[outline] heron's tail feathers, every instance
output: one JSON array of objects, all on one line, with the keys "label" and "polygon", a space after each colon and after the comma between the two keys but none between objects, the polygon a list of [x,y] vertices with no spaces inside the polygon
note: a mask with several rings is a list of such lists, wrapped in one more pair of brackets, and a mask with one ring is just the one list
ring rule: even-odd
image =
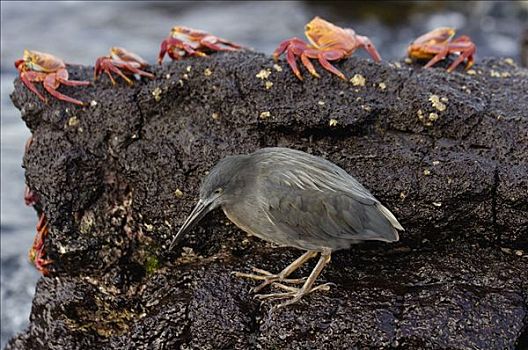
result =
[{"label": "heron's tail feathers", "polygon": [[399,230],[404,231],[404,229],[393,214],[384,206],[380,203],[377,203],[377,207],[380,211],[389,221],[395,229]]}]

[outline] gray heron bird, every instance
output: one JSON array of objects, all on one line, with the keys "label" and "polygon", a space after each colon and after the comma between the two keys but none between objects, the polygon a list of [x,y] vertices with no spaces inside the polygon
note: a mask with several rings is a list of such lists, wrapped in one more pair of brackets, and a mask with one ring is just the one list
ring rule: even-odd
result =
[{"label": "gray heron bird", "polygon": [[[350,248],[352,244],[370,240],[394,242],[399,240],[398,230],[403,230],[396,217],[353,177],[340,167],[322,158],[297,150],[276,147],[260,149],[248,155],[229,156],[218,162],[204,179],[201,186],[198,202],[173,239],[169,249],[173,249],[179,237],[185,234],[209,212],[221,206],[228,219],[245,232],[278,245],[298,248],[306,252],[279,273],[275,274],[253,267],[253,273],[234,272],[237,276],[262,281],[253,291],[257,292],[271,284],[284,290],[278,293],[255,295],[262,300],[288,299],[274,307],[281,307],[295,303],[307,294],[319,290],[328,290],[330,283],[314,286],[316,279],[330,260],[332,251]],[[320,258],[310,275],[304,279],[288,279],[290,275],[307,261],[320,253]],[[285,285],[290,283],[302,283],[301,288]]]}]

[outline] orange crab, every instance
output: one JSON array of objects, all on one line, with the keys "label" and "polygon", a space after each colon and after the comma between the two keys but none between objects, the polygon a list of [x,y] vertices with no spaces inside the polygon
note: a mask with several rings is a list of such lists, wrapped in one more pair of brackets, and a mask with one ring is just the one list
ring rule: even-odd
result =
[{"label": "orange crab", "polygon": [[447,71],[452,72],[461,63],[467,59],[465,70],[470,68],[474,63],[474,57],[476,50],[476,46],[468,36],[464,35],[454,39],[455,29],[447,27],[442,27],[431,31],[415,39],[408,47],[408,57],[419,60],[426,59],[431,59],[424,67],[428,68],[440,61],[444,59],[451,53],[458,53],[457,59],[448,67]]},{"label": "orange crab", "polygon": [[171,33],[169,35],[161,44],[158,61],[160,65],[166,53],[174,60],[178,60],[188,55],[202,57],[207,55],[207,53],[217,51],[237,51],[242,49],[245,47],[215,36],[205,32],[181,26],[176,26],[171,29]]},{"label": "orange crab", "polygon": [[154,78],[154,74],[141,70],[149,65],[148,63],[138,55],[128,51],[126,49],[118,47],[112,47],[108,56],[99,57],[96,61],[94,73],[94,80],[97,80],[99,76],[102,72],[106,73],[110,79],[113,85],[115,85],[115,81],[112,75],[112,72],[123,78],[129,85],[133,84],[132,80],[124,74],[126,72],[136,74],[152,79]]},{"label": "orange crab", "polygon": [[316,17],[305,26],[305,34],[310,42],[310,44],[296,37],[283,41],[273,53],[274,60],[277,60],[280,55],[285,52],[287,61],[296,76],[301,80],[303,79],[295,58],[299,56],[303,64],[314,77],[320,77],[309,59],[318,59],[319,63],[327,70],[345,80],[345,75],[329,63],[329,61],[336,61],[350,56],[359,48],[364,48],[377,63],[382,59],[369,37],[357,35],[352,29],[339,27],[319,17]]},{"label": "orange crab", "polygon": [[53,262],[53,261],[49,259],[44,259],[45,252],[44,247],[44,241],[48,235],[48,229],[47,218],[45,214],[41,213],[39,220],[36,227],[37,231],[32,247],[29,252],[29,258],[34,264],[38,271],[39,271],[45,275],[50,271],[45,267]]},{"label": "orange crab", "polygon": [[59,85],[76,86],[85,86],[91,83],[87,81],[80,81],[68,80],[68,73],[64,61],[50,54],[28,50],[24,50],[23,58],[15,61],[15,66],[19,72],[20,77],[25,86],[38,96],[42,101],[47,102],[47,100],[39,91],[33,83],[41,81],[46,91],[56,98],[60,100],[80,105],[86,104],[81,101],[65,95],[57,91]]}]

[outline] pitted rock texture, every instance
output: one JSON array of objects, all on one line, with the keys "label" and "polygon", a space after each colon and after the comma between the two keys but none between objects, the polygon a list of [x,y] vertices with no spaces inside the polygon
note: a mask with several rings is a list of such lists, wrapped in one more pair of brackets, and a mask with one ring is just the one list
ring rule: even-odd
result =
[{"label": "pitted rock texture", "polygon": [[[149,67],[158,79],[138,82],[131,88],[122,82],[114,87],[105,77],[88,88],[61,87],[61,92],[90,103],[84,108],[54,100],[44,105],[17,80],[12,98],[34,138],[24,160],[26,181],[39,198],[38,208],[48,217],[50,232],[45,241],[46,257],[53,260],[48,277],[42,278],[37,287],[29,328],[9,342],[7,349],[152,349],[214,349],[447,348],[516,349],[528,344],[528,72],[503,59],[486,59],[470,72],[447,73],[441,68],[429,69],[398,63],[377,63],[353,57],[336,65],[352,80],[345,82],[325,72],[320,79],[297,80],[283,60],[278,67],[268,56],[252,53],[231,53]],[[396,215],[405,229],[398,244],[368,243],[335,254],[320,280],[337,284],[330,291],[308,296],[297,305],[272,313],[248,292],[253,283],[235,278],[231,271],[249,271],[251,265],[278,272],[303,252],[276,247],[240,232],[221,212],[212,213],[182,241],[174,252],[167,251],[168,243],[195,203],[201,178],[220,158],[271,146],[293,147],[326,158],[350,172]],[[72,79],[90,79],[93,67],[69,67]],[[311,262],[295,275],[307,275],[315,262]]]}]

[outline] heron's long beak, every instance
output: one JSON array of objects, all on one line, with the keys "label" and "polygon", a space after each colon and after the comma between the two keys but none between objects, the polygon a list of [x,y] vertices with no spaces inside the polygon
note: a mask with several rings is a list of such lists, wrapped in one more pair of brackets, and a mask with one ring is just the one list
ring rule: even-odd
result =
[{"label": "heron's long beak", "polygon": [[206,215],[210,211],[214,208],[213,204],[214,200],[199,200],[197,204],[192,211],[173,239],[168,250],[172,250],[176,244],[180,236],[184,235],[186,233]]}]

